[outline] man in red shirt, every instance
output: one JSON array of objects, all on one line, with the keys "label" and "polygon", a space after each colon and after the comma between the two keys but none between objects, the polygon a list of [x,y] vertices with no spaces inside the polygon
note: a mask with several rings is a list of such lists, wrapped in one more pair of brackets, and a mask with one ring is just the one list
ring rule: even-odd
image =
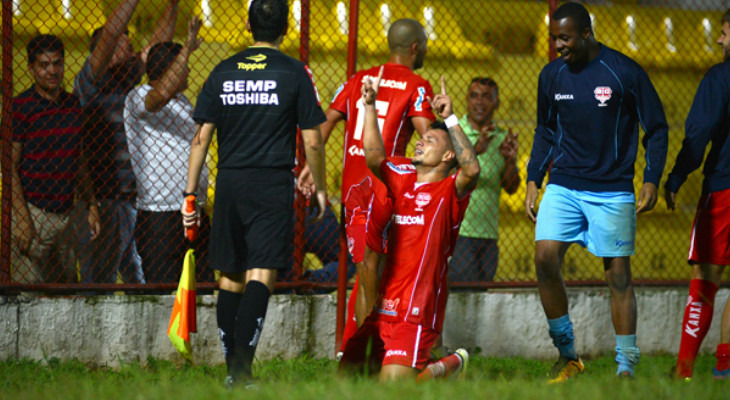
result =
[{"label": "man in red shirt", "polygon": [[[471,192],[476,185],[480,169],[473,146],[461,129],[452,109],[450,97],[446,93],[443,76],[441,80],[442,93],[428,100],[440,116],[445,118],[445,123],[433,123],[417,143],[411,169],[397,165],[390,160],[378,128],[376,95],[381,84],[382,69],[374,83],[367,79],[362,88],[362,102],[365,110],[363,146],[367,165],[373,175],[387,187],[387,194],[393,204],[393,218],[388,238],[389,244],[387,261],[380,281],[375,309],[346,345],[341,365],[344,370],[354,369],[367,364],[376,369],[381,363],[380,380],[422,376],[418,374],[438,375],[428,367],[432,347],[442,329],[447,296],[447,281],[448,263]],[[456,353],[441,361],[445,374],[459,369],[466,360],[461,360],[462,354]],[[368,361],[366,354],[369,346],[371,357]],[[460,168],[455,174],[450,173],[456,167]],[[364,284],[372,279],[363,279]]]},{"label": "man in red shirt", "polygon": [[[349,251],[357,268],[359,281],[365,265],[372,265],[375,269],[379,263],[378,253],[383,254],[383,230],[392,215],[386,201],[386,191],[382,183],[373,178],[366,165],[363,149],[363,127],[364,113],[360,92],[363,81],[376,78],[380,68],[384,70],[376,105],[378,125],[382,131],[387,156],[404,156],[415,127],[421,136],[425,133],[430,123],[435,120],[427,97],[434,97],[430,83],[412,71],[422,67],[427,48],[427,36],[424,28],[418,21],[411,19],[399,19],[392,24],[388,32],[390,54],[389,63],[358,72],[338,89],[326,113],[327,121],[320,126],[325,143],[337,123],[346,120],[341,197],[345,210],[345,222]],[[357,328],[354,315],[360,325],[374,305],[375,293],[364,293],[356,284],[348,308],[348,318],[342,343],[343,349],[347,340]],[[308,168],[305,168],[298,181],[299,189],[306,194],[311,186],[311,179]],[[378,246],[366,250],[366,236],[368,241]],[[357,196],[352,191],[355,186],[362,183],[362,188],[355,189]],[[379,211],[374,214],[368,210]]]}]

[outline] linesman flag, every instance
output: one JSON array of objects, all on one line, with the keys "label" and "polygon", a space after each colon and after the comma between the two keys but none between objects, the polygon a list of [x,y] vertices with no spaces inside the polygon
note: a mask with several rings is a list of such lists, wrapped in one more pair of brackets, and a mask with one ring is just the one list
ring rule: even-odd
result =
[{"label": "linesman flag", "polygon": [[[197,333],[196,312],[196,291],[195,268],[195,257],[193,249],[191,248],[187,250],[184,260],[183,267],[171,316],[168,328],[168,335],[173,345],[184,358],[192,363],[192,346],[190,340],[190,333]],[[197,225],[192,228],[188,228],[186,234],[187,238],[192,242],[197,237]],[[186,199],[186,209],[193,212],[195,205],[195,196],[188,196]]]}]

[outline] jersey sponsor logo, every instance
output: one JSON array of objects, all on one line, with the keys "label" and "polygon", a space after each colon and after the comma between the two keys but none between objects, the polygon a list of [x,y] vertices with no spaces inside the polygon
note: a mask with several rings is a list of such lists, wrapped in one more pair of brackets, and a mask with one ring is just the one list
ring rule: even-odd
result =
[{"label": "jersey sponsor logo", "polygon": [[[379,87],[382,88],[389,88],[403,90],[407,89],[407,82],[388,79],[381,79]],[[362,79],[362,83],[366,82],[369,79],[374,82],[377,78],[377,76],[373,76],[365,75]]]},{"label": "jersey sponsor logo", "polygon": [[267,56],[263,54],[259,53],[259,54],[252,56],[247,57],[246,59],[251,60],[258,63],[262,61],[266,60]]},{"label": "jersey sponsor logo", "polygon": [[365,156],[364,151],[363,149],[355,145],[353,145],[349,148],[348,149],[348,153],[352,156],[359,156],[363,157]]},{"label": "jersey sponsor logo", "polygon": [[403,215],[395,214],[394,216],[396,225],[418,225],[422,226],[425,225],[425,219],[423,215],[414,216],[410,215]]},{"label": "jersey sponsor logo", "polygon": [[633,241],[629,240],[630,241],[626,241],[619,239],[617,240],[616,241],[616,247],[621,247],[626,246],[633,245]]},{"label": "jersey sponsor logo", "polygon": [[556,93],[555,96],[555,101],[569,100],[573,100],[574,98],[572,94],[566,94]]},{"label": "jersey sponsor logo", "polygon": [[606,102],[611,99],[612,93],[612,88],[604,86],[599,86],[594,89],[594,95],[596,99],[600,102],[597,106],[602,107],[607,106]]},{"label": "jersey sponsor logo", "polygon": [[414,105],[415,110],[419,112],[423,110],[423,103],[425,98],[426,92],[425,88],[423,87],[418,87],[417,90],[418,94],[419,94]]},{"label": "jersey sponsor logo", "polygon": [[270,94],[268,93],[233,93],[229,94],[223,94],[219,95],[222,101],[223,105],[279,105],[278,95],[275,93]]},{"label": "jersey sponsor logo", "polygon": [[418,307],[414,307],[412,310],[411,314],[415,316],[418,316],[420,313],[420,308]]},{"label": "jersey sponsor logo", "polygon": [[266,69],[267,65],[266,63],[261,64],[257,63],[247,63],[239,62],[236,67],[240,70],[249,71],[262,70]]},{"label": "jersey sponsor logo", "polygon": [[230,80],[223,82],[223,92],[227,93],[236,92],[268,91],[269,91],[277,88],[277,82],[273,80]]},{"label": "jersey sponsor logo", "polygon": [[397,308],[400,302],[400,299],[385,299],[384,297],[381,301],[377,311],[381,314],[392,316],[397,316]]},{"label": "jersey sponsor logo", "polygon": [[388,350],[385,355],[385,359],[386,358],[394,356],[401,356],[406,357],[408,356],[407,351],[403,350]]},{"label": "jersey sponsor logo", "polygon": [[427,206],[430,202],[431,201],[431,197],[430,193],[424,192],[419,192],[416,197],[415,202],[418,207],[415,211],[423,211],[423,207]]},{"label": "jersey sponsor logo", "polygon": [[223,93],[219,95],[222,101],[223,105],[279,105],[278,93],[267,93],[277,88],[277,82],[273,80],[229,80],[223,82],[222,87]]}]

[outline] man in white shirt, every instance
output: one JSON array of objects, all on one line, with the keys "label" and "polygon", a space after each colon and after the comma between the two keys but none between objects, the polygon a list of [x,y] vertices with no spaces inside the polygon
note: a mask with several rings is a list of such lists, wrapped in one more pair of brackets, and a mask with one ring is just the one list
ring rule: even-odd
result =
[{"label": "man in white shirt", "polygon": [[[138,86],[129,93],[125,102],[124,115],[125,131],[138,191],[136,205],[138,211],[135,235],[147,283],[175,282],[187,246],[180,228],[180,195],[185,189],[181,184],[187,180],[187,158],[196,128],[192,118],[193,110],[191,102],[183,93],[186,89],[189,70],[187,65],[190,54],[199,47],[200,41],[197,37],[201,24],[199,18],[193,18],[188,25],[188,36],[184,46],[174,42],[165,42],[154,45],[149,52],[146,68],[149,83]],[[199,238],[195,244],[196,250],[198,275],[202,281],[212,281],[213,275],[207,266],[207,241],[209,234],[209,223],[207,218],[202,218]],[[201,177],[201,194],[205,193],[207,178],[205,172]],[[205,201],[201,195],[198,200]]]}]

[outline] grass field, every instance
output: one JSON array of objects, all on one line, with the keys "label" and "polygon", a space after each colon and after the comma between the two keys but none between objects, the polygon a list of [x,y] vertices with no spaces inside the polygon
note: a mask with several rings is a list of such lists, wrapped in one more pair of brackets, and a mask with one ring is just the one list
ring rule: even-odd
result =
[{"label": "grass field", "polygon": [[402,382],[395,384],[380,384],[368,379],[346,379],[337,377],[335,361],[302,357],[291,360],[278,359],[255,364],[255,372],[260,379],[258,391],[235,390],[227,391],[221,384],[225,374],[225,366],[175,366],[170,363],[150,359],[144,367],[137,364],[127,364],[116,370],[93,368],[79,362],[61,362],[51,359],[49,363],[9,360],[0,362],[0,399],[151,399],[155,398],[208,399],[256,398],[265,399],[463,399],[467,398],[510,399],[638,399],[727,399],[730,392],[730,381],[713,381],[709,373],[714,361],[713,355],[700,356],[696,368],[697,376],[690,382],[672,381],[666,375],[675,360],[672,356],[643,357],[637,370],[638,378],[632,381],[618,381],[613,375],[615,367],[612,357],[607,356],[587,361],[585,373],[580,378],[562,385],[547,385],[545,377],[551,366],[551,362],[514,358],[494,358],[472,357],[465,380],[432,382],[419,386],[412,382]]}]

